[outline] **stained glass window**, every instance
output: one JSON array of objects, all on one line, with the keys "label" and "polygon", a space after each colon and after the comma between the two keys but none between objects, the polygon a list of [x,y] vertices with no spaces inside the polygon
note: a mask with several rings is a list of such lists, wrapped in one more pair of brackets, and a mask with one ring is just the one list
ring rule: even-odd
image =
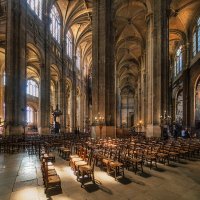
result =
[{"label": "stained glass window", "polygon": [[38,91],[38,87],[37,83],[33,80],[28,80],[27,83],[27,94],[37,97],[39,96]]},{"label": "stained glass window", "polygon": [[196,55],[196,48],[197,50],[196,45],[197,47],[196,42],[196,31],[193,36],[193,55]]},{"label": "stained glass window", "polygon": [[176,52],[175,61],[174,67],[175,69],[174,70],[175,74],[174,75],[176,76],[182,71],[183,67],[183,56],[182,49],[182,45],[181,45]]},{"label": "stained glass window", "polygon": [[193,35],[193,56],[195,56],[199,51],[200,53],[200,16],[197,21],[197,22]]},{"label": "stained glass window", "polygon": [[27,2],[29,6],[40,19],[42,19],[42,0],[27,0]]},{"label": "stained glass window", "polygon": [[71,59],[72,57],[72,37],[70,32],[68,31],[67,35],[66,36],[66,53]]},{"label": "stained glass window", "polygon": [[56,40],[59,44],[60,43],[61,31],[61,27],[60,16],[58,11],[56,7],[53,4],[50,14],[51,22],[50,27],[50,31],[52,35]]}]

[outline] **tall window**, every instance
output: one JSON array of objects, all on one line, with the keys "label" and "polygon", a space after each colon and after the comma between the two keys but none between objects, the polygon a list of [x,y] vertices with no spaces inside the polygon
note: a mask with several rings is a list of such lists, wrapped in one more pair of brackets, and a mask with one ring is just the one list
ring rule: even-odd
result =
[{"label": "tall window", "polygon": [[196,24],[193,35],[193,56],[195,56],[199,51],[200,53],[200,17],[199,17]]},{"label": "tall window", "polygon": [[182,71],[183,67],[183,58],[182,45],[181,45],[176,52],[175,61],[174,71],[174,75],[176,76]]},{"label": "tall window", "polygon": [[37,16],[41,19],[42,19],[42,0],[27,0],[28,5],[30,6],[31,10],[33,10]]},{"label": "tall window", "polygon": [[72,37],[70,32],[68,30],[66,37],[66,52],[69,57],[72,58]]},{"label": "tall window", "polygon": [[78,47],[76,55],[76,66],[79,70],[80,68],[80,49]]},{"label": "tall window", "polygon": [[58,11],[56,7],[53,4],[50,14],[51,22],[50,26],[50,30],[52,34],[52,35],[56,40],[57,41],[60,43],[61,27],[60,16]]},{"label": "tall window", "polygon": [[27,83],[27,94],[37,97],[39,96],[38,93],[39,88],[38,87],[37,83],[33,80],[28,80]]},{"label": "tall window", "polygon": [[28,106],[27,105],[26,112],[26,117],[27,119],[26,120],[28,124],[32,124],[34,121],[34,111],[32,107]]}]

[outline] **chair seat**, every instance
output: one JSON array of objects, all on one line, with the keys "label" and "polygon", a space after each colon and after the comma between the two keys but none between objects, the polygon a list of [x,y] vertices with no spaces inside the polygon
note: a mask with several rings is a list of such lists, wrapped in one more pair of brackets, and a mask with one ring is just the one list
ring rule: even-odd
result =
[{"label": "chair seat", "polygon": [[59,183],[60,181],[60,177],[57,175],[53,175],[55,176],[49,176],[48,179],[48,183],[52,184],[51,183],[53,184],[54,183]]},{"label": "chair seat", "polygon": [[117,161],[113,161],[115,162],[111,162],[108,164],[112,167],[119,167],[123,166],[123,164]]},{"label": "chair seat", "polygon": [[175,152],[170,152],[169,154],[173,156],[176,156],[180,154],[176,152]]},{"label": "chair seat", "polygon": [[45,165],[49,166],[53,166],[53,163],[51,162],[45,162]]},{"label": "chair seat", "polygon": [[74,158],[78,158],[80,157],[76,154],[74,155],[70,155],[71,160],[72,159]]},{"label": "chair seat", "polygon": [[52,176],[57,175],[56,170],[55,172],[55,168],[54,170],[49,170],[51,171],[48,170],[47,174],[48,172],[48,176]]},{"label": "chair seat", "polygon": [[79,158],[72,158],[72,162],[74,163],[79,161],[83,161],[83,159],[78,157]]},{"label": "chair seat", "polygon": [[85,166],[80,166],[79,168],[80,172],[86,171],[87,172],[92,170],[92,167],[89,165],[83,165]]},{"label": "chair seat", "polygon": [[75,162],[75,166],[78,166],[87,165],[87,162],[80,160],[82,161],[79,161]]},{"label": "chair seat", "polygon": [[64,150],[63,148],[63,152],[70,152],[70,149],[65,148]]},{"label": "chair seat", "polygon": [[156,154],[159,156],[157,157],[163,157],[161,158],[166,157],[168,156],[168,154],[162,153],[161,153]]},{"label": "chair seat", "polygon": [[133,158],[129,160],[135,163],[141,163],[142,161],[142,159],[137,158]]},{"label": "chair seat", "polygon": [[106,164],[106,165],[114,160],[103,158],[102,162]]},{"label": "chair seat", "polygon": [[50,152],[48,156],[51,157],[55,157],[55,155],[51,153]]},{"label": "chair seat", "polygon": [[53,166],[48,166],[48,171],[51,170],[55,170],[55,167]]}]

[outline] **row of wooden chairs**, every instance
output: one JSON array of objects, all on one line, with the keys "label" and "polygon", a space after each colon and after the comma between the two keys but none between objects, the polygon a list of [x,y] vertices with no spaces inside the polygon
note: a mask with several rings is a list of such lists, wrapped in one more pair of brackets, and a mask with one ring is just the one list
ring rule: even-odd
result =
[{"label": "row of wooden chairs", "polygon": [[81,182],[81,187],[83,187],[85,183],[85,182],[92,181],[95,185],[94,170],[94,158],[93,153],[92,151],[88,152],[87,149],[80,147],[76,147],[75,150],[76,154],[70,155],[70,159],[69,164],[74,172],[74,173],[77,177],[77,181]]},{"label": "row of wooden chairs", "polygon": [[96,166],[99,162],[101,166],[106,166],[107,170],[109,169],[108,162],[113,159],[113,151],[116,154],[115,159],[118,162],[123,163],[123,166],[128,169],[130,168],[134,169],[135,173],[139,170],[143,171],[143,165],[145,164],[150,167],[150,170],[154,165],[157,169],[157,163],[160,162],[165,164],[171,161],[179,162],[181,158],[185,159],[200,154],[200,144],[199,140],[194,140],[168,141],[167,143],[156,139],[149,139],[145,141],[138,141],[137,139],[132,141],[126,140],[110,140],[88,141],[86,144],[87,147],[96,150]]},{"label": "row of wooden chairs", "polygon": [[45,186],[45,192],[46,192],[50,189],[61,189],[61,180],[59,176],[56,171],[55,166],[54,168],[53,162],[55,162],[55,156],[51,153],[47,151],[46,153],[45,149],[42,149],[41,156],[41,169],[43,177],[43,181]]}]

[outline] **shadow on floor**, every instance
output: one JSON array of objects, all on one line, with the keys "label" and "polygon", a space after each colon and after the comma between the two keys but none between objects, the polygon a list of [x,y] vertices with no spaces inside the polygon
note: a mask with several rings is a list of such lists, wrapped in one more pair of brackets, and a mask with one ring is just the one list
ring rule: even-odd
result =
[{"label": "shadow on floor", "polygon": [[139,173],[140,176],[144,178],[148,178],[152,177],[152,175],[145,172],[143,172]]},{"label": "shadow on floor", "polygon": [[187,162],[182,160],[178,163],[183,164],[184,164],[184,165],[189,163]]},{"label": "shadow on floor", "polygon": [[98,190],[100,190],[106,193],[111,195],[113,194],[111,190],[108,188],[102,185],[102,184],[99,180],[95,179],[95,183],[84,184],[83,188],[89,193],[96,192]]},{"label": "shadow on floor", "polygon": [[122,177],[118,179],[117,178],[118,182],[120,182],[122,184],[127,185],[133,182],[134,181],[130,178],[126,177]]},{"label": "shadow on floor", "polygon": [[167,166],[175,168],[179,167],[179,166],[173,163],[171,163]]},{"label": "shadow on floor", "polygon": [[166,170],[162,168],[154,168],[155,171],[160,172],[165,172]]},{"label": "shadow on floor", "polygon": [[58,188],[54,189],[49,189],[46,193],[46,195],[48,199],[46,200],[52,200],[52,198],[50,197],[55,196],[61,194],[62,194],[62,189],[61,188]]},{"label": "shadow on floor", "polygon": [[113,195],[113,193],[110,189],[105,187],[106,186],[100,185],[99,184],[99,189],[106,193],[110,195]]},{"label": "shadow on floor", "polygon": [[82,187],[89,193],[90,193],[98,191],[100,189],[98,185],[97,184],[89,183],[91,184],[86,184]]}]

